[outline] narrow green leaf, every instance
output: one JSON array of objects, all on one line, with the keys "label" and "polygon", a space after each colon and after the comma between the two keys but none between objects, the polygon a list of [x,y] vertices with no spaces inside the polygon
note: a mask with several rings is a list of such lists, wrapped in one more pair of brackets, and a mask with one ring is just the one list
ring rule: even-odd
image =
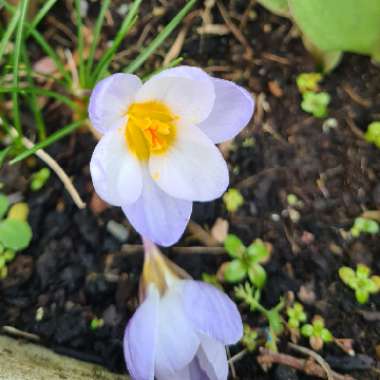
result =
[{"label": "narrow green leaf", "polygon": [[[28,8],[29,0],[21,0],[20,6],[20,16],[18,21],[18,25],[16,35],[13,57],[13,73],[12,71],[13,78],[12,83],[13,87],[18,88],[19,82],[19,67],[20,61],[21,49],[23,38],[24,26],[26,14]],[[21,119],[19,105],[19,100],[18,93],[12,93],[12,102],[13,118],[14,126],[20,136],[22,134]]]},{"label": "narrow green leaf", "polygon": [[195,4],[196,0],[190,0],[181,10],[165,27],[153,40],[128,66],[124,72],[131,73],[135,72],[166,39],[172,32]]},{"label": "narrow green leaf", "polygon": [[[31,29],[36,29],[39,24],[55,4],[58,0],[47,0],[45,3],[38,12],[31,23],[30,26]],[[27,33],[27,37],[28,35],[30,33]]]},{"label": "narrow green leaf", "polygon": [[119,47],[121,43],[135,22],[139,8],[143,0],[134,0],[129,10],[127,15],[122,24],[112,44],[109,48],[104,54],[100,61],[97,65],[91,78],[91,87],[100,79],[101,79],[103,74],[107,69],[115,53]]},{"label": "narrow green leaf", "polygon": [[81,5],[80,7],[81,1],[82,0],[75,0],[75,6],[74,8],[76,16],[77,30],[77,45],[79,57],[79,80],[81,87],[84,87],[85,83],[85,74],[84,51],[84,46],[83,23],[80,11]]},{"label": "narrow green leaf", "polygon": [[3,194],[0,193],[0,219],[2,219],[7,211],[9,206],[9,201],[7,196]]},{"label": "narrow green leaf", "polygon": [[72,123],[62,128],[56,132],[52,134],[47,138],[43,141],[37,144],[32,148],[26,150],[14,158],[10,163],[12,165],[28,157],[33,154],[40,149],[42,149],[50,145],[60,139],[64,137],[72,132],[84,123],[85,120],[80,120]]},{"label": "narrow green leaf", "polygon": [[0,63],[2,60],[2,58],[7,45],[8,45],[9,41],[15,30],[17,26],[20,16],[21,10],[22,9],[18,8],[17,9],[13,14],[12,18],[5,31],[0,41]]},{"label": "narrow green leaf", "polygon": [[108,9],[110,4],[110,0],[104,0],[101,5],[100,11],[96,21],[95,27],[93,32],[92,41],[89,54],[87,61],[87,78],[90,78],[92,68],[94,60],[95,53],[97,48],[100,37],[100,33],[104,22],[105,15]]}]

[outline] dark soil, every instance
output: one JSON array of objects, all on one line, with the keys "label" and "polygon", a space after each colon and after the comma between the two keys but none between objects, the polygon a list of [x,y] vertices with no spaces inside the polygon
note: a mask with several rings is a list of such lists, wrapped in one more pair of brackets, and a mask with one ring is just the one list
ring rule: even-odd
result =
[{"label": "dark soil", "polygon": [[[245,199],[245,205],[233,215],[227,213],[221,200],[195,206],[192,220],[208,230],[219,216],[229,221],[231,231],[248,243],[258,237],[273,244],[273,256],[267,265],[268,279],[263,298],[265,306],[273,306],[290,290],[301,300],[310,316],[321,314],[336,338],[353,338],[355,351],[363,356],[351,359],[334,345],[327,346],[322,353],[335,370],[360,379],[379,379],[376,346],[380,344],[380,317],[375,312],[380,308],[380,296],[372,296],[368,305],[358,306],[353,295],[339,280],[337,272],[342,265],[354,266],[360,262],[370,265],[375,273],[380,274],[380,238],[366,236],[351,240],[344,234],[363,211],[380,209],[380,151],[365,142],[360,136],[370,121],[380,118],[380,71],[367,57],[347,54],[338,68],[324,79],[321,88],[332,96],[329,115],[337,120],[336,128],[323,127],[324,119],[315,119],[300,109],[300,96],[295,83],[297,74],[316,70],[314,64],[298,37],[293,37],[291,23],[245,1],[230,1],[224,3],[231,17],[245,37],[253,53],[230,33],[223,35],[201,35],[196,31],[202,24],[201,17],[194,17],[181,52],[185,63],[201,66],[214,75],[237,81],[255,94],[257,105],[255,117],[249,126],[234,142],[228,153],[232,186],[240,189]],[[39,167],[40,163],[30,159],[26,165],[3,169],[0,180],[6,184],[5,193],[21,192],[31,208],[30,221],[34,235],[32,246],[20,253],[10,267],[8,276],[0,285],[0,324],[13,326],[39,336],[42,343],[61,353],[101,364],[116,372],[126,371],[122,354],[122,338],[125,325],[137,306],[137,290],[143,255],[122,253],[122,242],[110,233],[107,225],[110,220],[123,224],[128,230],[127,244],[140,244],[139,239],[117,208],[109,208],[95,215],[92,208],[81,211],[77,209],[57,178],[53,176],[42,190],[36,193],[29,191],[27,186],[31,171]],[[74,183],[85,200],[90,203],[94,196],[88,166],[95,141],[90,133],[80,132],[52,145],[48,151],[74,179]],[[116,62],[114,70],[136,54],[139,44],[148,42],[159,27],[172,18],[182,1],[172,1],[170,6],[146,1],[142,16],[125,44],[125,56]],[[281,366],[275,366],[265,375],[252,353],[235,363],[237,378],[261,380],[312,379]],[[177,255],[167,250],[168,255],[197,279],[203,273],[215,273],[227,255]],[[53,43],[66,48],[75,48],[65,31],[56,27],[51,17],[43,23],[44,32]],[[176,37],[177,31],[141,69],[143,74],[158,66]],[[51,132],[64,125],[68,118],[67,110],[45,110]],[[294,193],[304,204],[298,208],[300,220],[295,222],[288,217],[287,196]],[[55,10],[54,17],[71,27],[70,14],[62,1]],[[265,325],[265,321],[241,306],[242,317],[254,327]],[[122,18],[115,11],[122,2],[114,1],[114,27],[105,28],[111,39]],[[178,245],[202,245],[187,232]],[[93,317],[103,318],[106,325],[94,331],[89,328]],[[215,24],[225,24],[216,5],[211,12]],[[287,348],[288,337],[282,336],[280,350],[291,353]],[[90,18],[97,16],[97,4],[90,6]],[[43,56],[35,46],[30,46],[37,60]],[[152,16],[153,7],[164,10],[161,16]],[[231,347],[232,354],[239,352],[243,347]],[[254,143],[247,147],[246,138],[253,138]],[[145,33],[144,41],[135,42]],[[30,120],[30,115],[24,114],[24,120]]]}]

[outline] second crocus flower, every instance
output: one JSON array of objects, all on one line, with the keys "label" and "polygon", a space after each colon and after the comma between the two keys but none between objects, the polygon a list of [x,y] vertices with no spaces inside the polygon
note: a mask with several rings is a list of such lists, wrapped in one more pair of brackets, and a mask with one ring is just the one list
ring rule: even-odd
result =
[{"label": "second crocus flower", "polygon": [[89,107],[89,116],[92,124],[103,136],[96,147],[91,160],[90,169],[95,190],[102,199],[115,206],[121,206],[128,219],[138,232],[160,245],[167,246],[174,244],[183,233],[191,214],[193,201],[209,201],[220,197],[228,186],[229,180],[227,165],[215,144],[234,138],[247,124],[253,114],[254,102],[249,93],[232,82],[211,77],[199,68],[181,66],[163,71],[143,84],[137,76],[121,73],[112,75],[98,83],[91,95]]},{"label": "second crocus flower", "polygon": [[228,376],[228,367],[225,346],[237,343],[242,336],[242,321],[237,307],[223,292],[208,284],[192,280],[180,269],[162,255],[154,244],[149,241],[144,241],[146,256],[142,278],[141,295],[143,301],[129,322],[124,337],[124,352],[126,361],[131,377],[135,380],[209,380],[226,380]]}]

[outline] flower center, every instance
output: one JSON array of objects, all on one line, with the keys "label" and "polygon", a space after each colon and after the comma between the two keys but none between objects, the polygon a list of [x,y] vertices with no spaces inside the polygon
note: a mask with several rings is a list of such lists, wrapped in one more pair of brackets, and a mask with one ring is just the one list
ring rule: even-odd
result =
[{"label": "flower center", "polygon": [[126,143],[131,152],[141,161],[146,161],[151,154],[162,154],[166,152],[172,144],[176,135],[176,128],[175,121],[178,119],[164,103],[157,101],[146,101],[148,102],[132,103],[129,107],[127,112],[128,120],[125,132]]}]

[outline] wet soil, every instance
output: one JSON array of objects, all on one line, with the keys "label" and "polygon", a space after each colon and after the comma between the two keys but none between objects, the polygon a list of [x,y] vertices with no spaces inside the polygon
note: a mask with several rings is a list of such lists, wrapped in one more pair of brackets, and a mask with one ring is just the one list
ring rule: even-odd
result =
[{"label": "wet soil", "polygon": [[[298,74],[315,70],[315,65],[287,20],[273,15],[253,3],[232,0],[223,4],[245,39],[245,44],[228,30],[224,35],[199,34],[205,7],[200,3],[191,22],[181,53],[186,64],[201,66],[213,75],[236,81],[244,86],[256,96],[257,107],[254,119],[242,134],[236,138],[226,153],[231,173],[231,186],[240,189],[246,202],[234,215],[227,213],[221,200],[195,205],[193,220],[208,231],[218,217],[228,220],[231,231],[248,243],[258,237],[273,244],[273,255],[266,267],[268,278],[262,301],[269,308],[290,291],[304,304],[309,316],[321,314],[335,337],[353,339],[355,351],[362,356],[353,360],[335,346],[327,346],[322,354],[334,369],[360,379],[372,380],[380,378],[375,348],[380,344],[380,295],[372,296],[368,305],[358,306],[352,293],[338,280],[337,271],[343,265],[354,266],[360,262],[370,265],[375,273],[380,274],[380,238],[367,236],[352,240],[346,234],[356,217],[366,210],[380,210],[380,151],[365,142],[361,135],[369,122],[380,118],[380,70],[367,57],[346,54],[340,66],[323,80],[320,87],[332,96],[328,117],[336,119],[336,127],[328,127],[323,119],[314,118],[300,110],[300,96],[295,83]],[[48,150],[72,178],[81,195],[92,207],[79,211],[54,175],[42,190],[36,193],[27,190],[30,173],[42,164],[30,159],[27,164],[3,169],[0,176],[7,193],[21,192],[31,208],[30,221],[34,235],[32,245],[18,256],[10,266],[8,277],[0,283],[0,324],[13,326],[38,336],[43,344],[60,353],[101,364],[116,372],[126,371],[122,354],[122,338],[125,325],[137,306],[137,289],[143,255],[129,253],[121,248],[124,243],[139,244],[139,238],[117,208],[106,208],[101,212],[96,208],[88,165],[96,141],[90,133],[81,131],[51,146]],[[181,2],[148,2],[144,3],[142,15],[125,44],[125,54],[113,65],[115,71],[137,53],[138,47],[151,39],[155,32],[173,16]],[[282,366],[275,366],[266,374],[257,364],[255,352],[235,362],[237,378],[261,380],[312,379]],[[197,279],[204,273],[215,273],[227,256],[202,254],[180,255],[167,248],[167,254]],[[74,48],[64,29],[55,28],[52,18],[43,23],[44,32],[50,40],[62,47]],[[69,118],[67,110],[45,107],[50,133],[62,126]],[[142,75],[159,66],[176,37],[178,30],[141,69]],[[299,221],[289,217],[287,194],[295,194],[303,203],[298,209]],[[265,327],[265,320],[241,306],[242,317],[253,327]],[[121,3],[116,1],[112,13],[114,24],[106,26],[106,37],[112,38],[122,17],[116,12]],[[71,26],[72,21],[63,1],[53,13],[54,17]],[[110,220],[120,223],[129,234],[121,239],[108,224]],[[178,246],[203,245],[187,231]],[[226,24],[218,8],[214,5],[209,14],[215,24]],[[95,330],[90,329],[90,322],[95,317],[104,319],[104,326]],[[282,336],[279,350],[287,352],[288,337]],[[95,17],[98,5],[90,3],[89,17]],[[31,46],[37,60],[43,57],[37,47]],[[231,347],[232,354],[238,353],[243,347]],[[24,120],[30,120],[30,115],[24,114]]]}]

